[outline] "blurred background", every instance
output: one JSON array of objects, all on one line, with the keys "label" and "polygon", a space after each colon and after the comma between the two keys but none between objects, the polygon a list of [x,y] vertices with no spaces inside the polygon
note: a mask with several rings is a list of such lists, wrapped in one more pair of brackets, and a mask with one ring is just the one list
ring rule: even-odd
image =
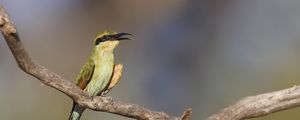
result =
[{"label": "blurred background", "polygon": [[[300,83],[300,24],[300,1],[294,0],[221,0],[165,0],[159,1],[143,0],[50,0],[0,0],[0,4],[4,5],[17,27],[20,37],[24,43],[26,48],[34,60],[67,79],[73,81],[75,77],[91,52],[92,41],[96,33],[107,29],[122,32],[134,33],[133,41],[123,41],[115,52],[116,56],[116,62],[124,64],[125,70],[120,84],[108,94],[114,98],[125,102],[138,104],[153,110],[164,111],[175,116],[180,116],[185,108],[193,108],[192,120],[201,120],[244,97],[287,88]],[[68,117],[72,103],[71,99],[58,91],[46,86],[41,86],[39,81],[21,71],[17,66],[2,36],[0,42],[0,120],[64,120]],[[254,120],[298,120],[300,116],[300,109],[296,108],[266,116]],[[131,120],[122,116],[86,110],[81,120]]]}]

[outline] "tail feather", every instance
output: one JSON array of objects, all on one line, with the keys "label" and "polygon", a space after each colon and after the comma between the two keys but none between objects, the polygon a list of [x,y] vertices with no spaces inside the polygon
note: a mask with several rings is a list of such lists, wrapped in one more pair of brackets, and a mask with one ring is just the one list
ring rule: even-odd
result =
[{"label": "tail feather", "polygon": [[74,102],[73,105],[73,107],[69,117],[69,120],[80,120],[80,118],[85,109],[86,108],[84,108],[80,106]]}]

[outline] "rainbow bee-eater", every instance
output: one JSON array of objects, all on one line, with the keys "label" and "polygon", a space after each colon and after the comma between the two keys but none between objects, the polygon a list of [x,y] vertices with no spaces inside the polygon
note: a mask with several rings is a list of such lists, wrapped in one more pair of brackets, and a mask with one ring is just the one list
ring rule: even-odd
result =
[{"label": "rainbow bee-eater", "polygon": [[[93,42],[93,48],[92,53],[88,59],[89,60],[85,63],[76,79],[76,85],[90,96],[95,96],[104,95],[108,92],[118,83],[120,78],[122,74],[122,70],[123,66],[121,64],[115,65],[114,60],[114,53],[113,55],[114,50],[118,45],[120,40],[130,40],[130,39],[123,36],[130,35],[131,34],[125,33],[118,33],[110,31],[105,31],[100,33],[96,36],[96,37]],[[85,109],[86,108],[82,107],[74,102],[73,106],[69,120],[79,120],[81,116],[81,115]]]}]

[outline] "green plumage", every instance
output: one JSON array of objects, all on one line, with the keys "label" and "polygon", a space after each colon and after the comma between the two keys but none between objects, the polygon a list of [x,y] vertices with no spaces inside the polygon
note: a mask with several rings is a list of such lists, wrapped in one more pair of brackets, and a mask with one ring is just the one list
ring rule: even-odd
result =
[{"label": "green plumage", "polygon": [[[105,31],[96,36],[96,37],[93,44],[93,50],[86,64],[81,69],[79,74],[76,79],[76,85],[79,87],[91,96],[96,96],[101,95],[102,92],[106,90],[110,82],[111,78],[113,74],[114,66],[114,58],[113,51],[115,47],[119,44],[118,37],[115,38],[111,35],[117,35],[117,32]],[[72,111],[69,120],[79,120],[81,115],[84,110],[84,108],[74,103]]]},{"label": "green plumage", "polygon": [[102,50],[97,50],[99,51],[95,51],[95,53],[93,57],[94,69],[94,73],[89,83],[85,88],[84,91],[88,93],[88,94],[92,96],[96,96],[100,94],[101,92],[105,90],[105,89],[108,85],[113,72],[114,62],[113,50],[106,50],[108,51]]}]

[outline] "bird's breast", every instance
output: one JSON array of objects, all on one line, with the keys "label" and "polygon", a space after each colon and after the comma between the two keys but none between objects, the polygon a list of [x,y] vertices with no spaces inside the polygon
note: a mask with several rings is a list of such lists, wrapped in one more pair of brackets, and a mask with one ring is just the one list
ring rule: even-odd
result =
[{"label": "bird's breast", "polygon": [[99,54],[99,56],[95,56],[94,58],[94,62],[95,66],[94,71],[92,78],[90,82],[85,89],[86,92],[93,96],[100,94],[100,92],[105,90],[105,89],[108,85],[112,75],[114,66],[114,58],[112,53],[101,53],[103,54]]}]

